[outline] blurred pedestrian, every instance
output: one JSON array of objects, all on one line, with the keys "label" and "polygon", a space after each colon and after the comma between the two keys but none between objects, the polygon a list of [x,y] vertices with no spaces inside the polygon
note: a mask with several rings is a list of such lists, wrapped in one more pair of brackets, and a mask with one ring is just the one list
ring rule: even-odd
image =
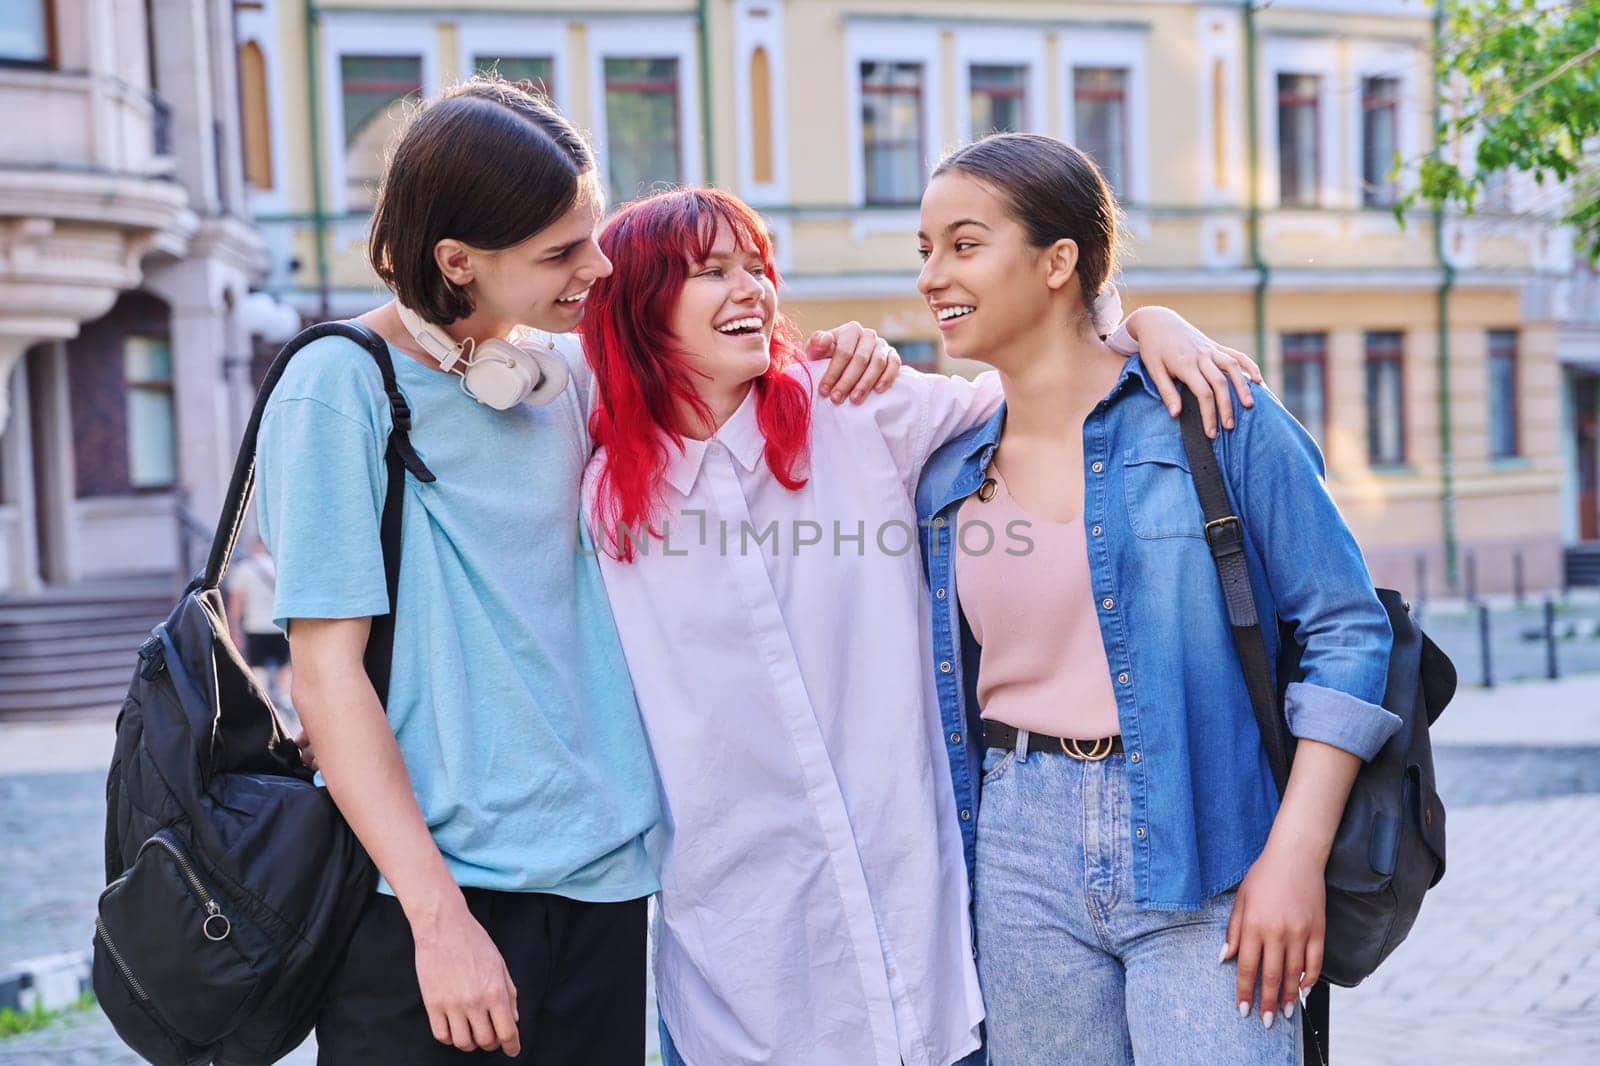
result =
[{"label": "blurred pedestrian", "polygon": [[[290,650],[286,635],[274,620],[273,606],[276,589],[276,566],[266,547],[259,539],[254,539],[246,556],[231,567],[227,577],[229,618],[237,642],[258,680],[276,707],[292,715]],[[290,723],[298,730],[298,721]]]}]

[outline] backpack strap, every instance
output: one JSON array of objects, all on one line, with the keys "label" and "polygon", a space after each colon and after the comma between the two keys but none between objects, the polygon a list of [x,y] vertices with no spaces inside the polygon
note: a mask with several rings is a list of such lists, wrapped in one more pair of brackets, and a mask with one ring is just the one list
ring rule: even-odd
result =
[{"label": "backpack strap", "polygon": [[1209,438],[1205,434],[1197,402],[1184,402],[1180,416],[1180,427],[1190,471],[1205,519],[1204,534],[1218,572],[1228,612],[1232,636],[1264,748],[1280,795],[1286,786],[1289,766],[1289,742],[1287,726],[1278,710],[1278,698],[1247,567],[1242,520],[1234,512]]},{"label": "backpack strap", "polygon": [[[1280,797],[1287,785],[1292,738],[1278,707],[1278,699],[1246,562],[1242,521],[1233,510],[1210,438],[1206,436],[1196,400],[1185,390],[1179,425],[1193,480],[1205,520],[1204,533],[1220,579],[1235,646],[1263,744]],[[1308,994],[1301,1015],[1309,1061],[1324,1066],[1329,1062],[1329,985],[1320,979]]]},{"label": "backpack strap", "polygon": [[301,332],[282,349],[267,371],[245,429],[205,570],[192,581],[191,590],[219,588],[241,532],[244,517],[253,496],[256,454],[260,424],[271,395],[292,357],[307,345],[326,336],[342,336],[362,346],[377,364],[393,420],[385,454],[387,477],[384,506],[379,527],[390,611],[373,619],[363,662],[381,703],[387,700],[392,658],[395,610],[397,603],[405,477],[408,471],[422,483],[437,480],[415,451],[408,437],[412,422],[409,408],[397,385],[388,345],[376,332],[358,321],[322,322]]}]

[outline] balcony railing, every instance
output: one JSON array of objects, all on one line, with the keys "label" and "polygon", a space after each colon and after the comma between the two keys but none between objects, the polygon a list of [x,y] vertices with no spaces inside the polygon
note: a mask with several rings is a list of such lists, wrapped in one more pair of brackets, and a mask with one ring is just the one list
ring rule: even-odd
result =
[{"label": "balcony railing", "polygon": [[172,152],[172,118],[170,105],[156,92],[151,91],[148,97],[151,109],[153,142],[154,154],[158,156],[170,156]]}]

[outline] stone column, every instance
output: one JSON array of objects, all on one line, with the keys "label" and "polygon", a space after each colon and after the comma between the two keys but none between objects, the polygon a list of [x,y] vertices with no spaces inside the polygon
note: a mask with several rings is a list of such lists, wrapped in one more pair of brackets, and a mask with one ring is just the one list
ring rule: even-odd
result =
[{"label": "stone column", "polygon": [[219,279],[211,258],[193,257],[148,270],[145,288],[161,296],[171,308],[170,337],[173,372],[178,485],[187,491],[194,514],[207,528],[215,523],[231,471],[234,449],[228,391],[223,372],[223,357],[230,352],[232,342]]},{"label": "stone column", "polygon": [[13,375],[27,349],[37,338],[24,335],[6,334],[0,333],[0,435],[5,433],[13,403],[21,406],[26,404],[26,394],[22,385],[18,384],[14,392],[9,382],[14,378],[22,381],[22,373]]},{"label": "stone column", "polygon": [[49,584],[67,584],[79,580],[82,571],[77,545],[75,463],[68,379],[66,344],[58,341],[39,348],[29,361],[28,372],[34,433],[36,479],[34,487],[42,539],[38,546],[41,576]]},{"label": "stone column", "polygon": [[28,401],[29,387],[25,360],[18,359],[11,363],[11,371],[0,371],[0,393],[7,389],[7,379],[15,402],[8,426],[0,430],[0,459],[6,496],[0,503],[15,507],[16,526],[4,553],[8,566],[0,575],[0,594],[25,595],[36,593],[41,585],[39,568],[33,451],[33,430]]},{"label": "stone column", "polygon": [[177,176],[189,193],[189,205],[203,216],[215,215],[220,209],[214,122],[218,116],[212,74],[207,0],[151,0],[149,5],[154,46],[157,90],[171,110],[172,155],[178,162]]},{"label": "stone column", "polygon": [[244,181],[240,97],[238,79],[238,40],[235,21],[234,0],[205,0],[209,4],[211,76],[215,113],[221,139],[220,156],[223,161],[218,181],[227,212],[239,216],[245,216],[245,186]]}]

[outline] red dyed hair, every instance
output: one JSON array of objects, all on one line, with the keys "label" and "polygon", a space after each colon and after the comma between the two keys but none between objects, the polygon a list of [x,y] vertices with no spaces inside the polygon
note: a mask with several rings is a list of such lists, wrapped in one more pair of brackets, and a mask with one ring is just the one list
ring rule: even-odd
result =
[{"label": "red dyed hair", "polygon": [[[739,246],[760,256],[773,285],[779,284],[770,235],[758,214],[732,194],[710,188],[662,191],[626,205],[604,226],[597,240],[615,269],[591,288],[580,328],[585,353],[597,379],[598,401],[590,419],[590,435],[608,452],[595,497],[595,519],[609,554],[626,562],[633,559],[633,542],[644,532],[659,537],[655,524],[670,447],[683,448],[680,404],[709,422],[713,414],[694,386],[695,371],[668,325],[692,265],[709,257],[720,224],[727,224]],[[764,457],[775,478],[789,490],[798,490],[806,481],[800,472],[808,456],[810,420],[809,389],[784,372],[799,359],[799,334],[791,322],[775,309],[769,368],[754,382],[757,422],[765,441]]]}]

